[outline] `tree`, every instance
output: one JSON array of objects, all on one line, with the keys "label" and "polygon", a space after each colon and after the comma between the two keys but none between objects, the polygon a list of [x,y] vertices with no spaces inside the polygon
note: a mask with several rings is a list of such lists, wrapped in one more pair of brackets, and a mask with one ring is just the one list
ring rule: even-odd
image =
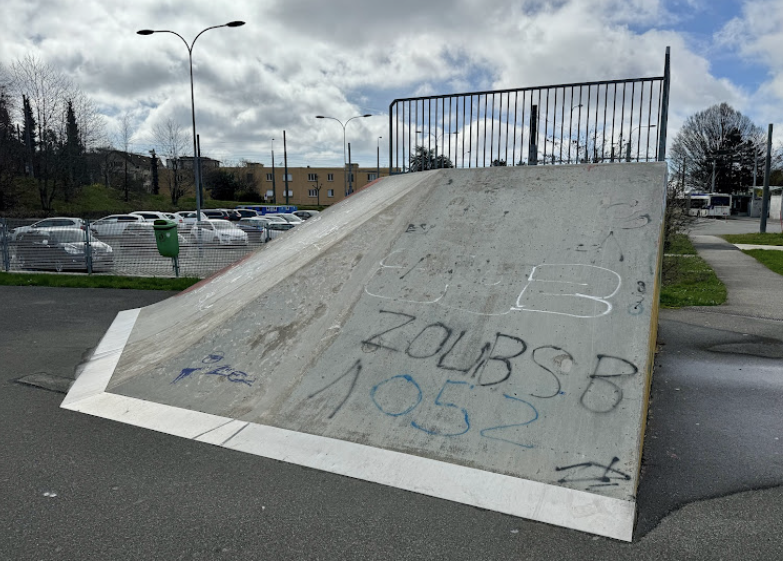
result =
[{"label": "tree", "polygon": [[183,172],[181,158],[186,152],[188,145],[184,134],[179,125],[176,121],[170,119],[164,123],[155,125],[153,131],[153,136],[162,156],[166,158],[167,175],[171,201],[173,205],[177,205],[179,199],[185,194],[185,178]]},{"label": "tree", "polygon": [[0,88],[0,211],[11,208],[15,201],[14,177],[22,174],[24,167],[24,147],[12,122],[9,109],[10,101],[4,88]]},{"label": "tree", "polygon": [[432,169],[449,168],[454,168],[453,163],[449,158],[442,154],[435,155],[435,151],[429,150],[423,146],[416,146],[414,153],[410,155],[409,163],[410,171],[420,171]]},{"label": "tree", "polygon": [[211,198],[218,200],[235,200],[236,194],[242,190],[243,184],[236,179],[233,174],[218,168],[210,171],[206,176],[204,181],[205,189],[211,192]]},{"label": "tree", "polygon": [[150,151],[151,159],[151,165],[152,187],[151,191],[153,195],[159,195],[159,181],[158,168],[159,162],[154,148]]},{"label": "tree", "polygon": [[721,193],[732,193],[746,191],[751,184],[756,163],[761,167],[765,153],[765,136],[763,130],[746,117],[727,104],[723,103],[711,107],[688,118],[673,142],[669,155],[676,166],[685,168],[685,183],[691,189],[713,191]]},{"label": "tree", "polygon": [[130,145],[133,139],[133,134],[130,116],[126,113],[120,119],[117,135],[117,143],[121,148],[124,156],[123,161],[123,181],[122,179],[124,198],[125,203],[129,201],[130,181],[128,167],[129,162],[128,160]]},{"label": "tree", "polygon": [[[79,122],[79,140],[83,148],[92,145],[102,134],[102,119],[93,103],[64,75],[52,66],[43,63],[33,56],[29,55],[14,62],[7,72],[8,88],[18,98],[23,98],[22,116],[25,132],[22,138],[27,148],[28,174],[35,177],[43,210],[50,210],[55,195],[67,176],[67,159],[63,151],[67,143],[69,114],[74,122]],[[73,177],[76,183],[86,180],[86,174],[80,178]],[[69,187],[66,183],[65,192],[69,194]]]},{"label": "tree", "polygon": [[67,203],[76,191],[86,180],[86,171],[87,165],[85,157],[85,152],[75,114],[73,109],[73,105],[70,100],[67,105],[66,128],[66,134],[65,141],[62,145],[62,149],[61,158],[65,174],[64,181],[64,196]]},{"label": "tree", "polygon": [[37,144],[36,122],[28,98],[23,95],[23,119],[24,125],[22,131],[22,137],[25,147],[27,166],[27,175],[35,178],[35,152]]},{"label": "tree", "polygon": [[316,192],[317,199],[317,203],[320,207],[320,192],[323,186],[323,185],[318,182],[318,174],[314,174],[315,178],[314,181],[313,188]]}]

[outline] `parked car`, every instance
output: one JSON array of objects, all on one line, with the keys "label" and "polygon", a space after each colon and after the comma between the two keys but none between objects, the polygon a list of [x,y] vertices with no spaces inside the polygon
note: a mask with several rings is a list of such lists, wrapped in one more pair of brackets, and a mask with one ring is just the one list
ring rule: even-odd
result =
[{"label": "parked car", "polygon": [[270,218],[268,215],[263,217],[259,217],[246,219],[241,220],[238,226],[242,229],[242,223],[248,224],[248,220],[255,228],[265,228],[267,232],[267,241],[274,239],[283,233],[293,228],[296,225],[293,224],[278,218]]},{"label": "parked car", "polygon": [[201,243],[209,244],[232,245],[246,245],[248,242],[248,237],[246,233],[227,220],[217,219],[210,219],[198,222],[191,228],[190,237],[192,243],[197,243],[200,239]]},{"label": "parked car", "polygon": [[269,223],[262,217],[257,216],[242,219],[235,225],[247,234],[249,242],[254,243],[265,243],[279,235],[279,231],[271,232],[268,226]]},{"label": "parked car", "polygon": [[22,234],[41,228],[62,227],[73,227],[83,229],[85,229],[85,221],[79,218],[67,217],[52,217],[35,222],[31,225],[18,227],[12,230],[10,240],[16,240]]},{"label": "parked car", "polygon": [[[155,239],[154,226],[153,222],[130,223],[125,229],[119,240],[120,247],[124,249],[152,249],[157,250],[157,244]],[[180,247],[189,244],[189,240],[182,234],[178,232],[178,241]]]},{"label": "parked car", "polygon": [[260,216],[260,215],[256,210],[252,209],[243,208],[234,209],[239,214],[241,218],[250,218]]},{"label": "parked car", "polygon": [[239,213],[236,209],[227,209],[222,208],[218,209],[202,209],[202,211],[208,219],[220,219],[232,221],[238,221],[241,219],[241,215]]},{"label": "parked car", "polygon": [[266,216],[276,216],[281,218],[290,223],[295,225],[303,223],[304,221],[303,219],[291,213],[277,213],[269,215],[271,214],[264,215]]},{"label": "parked car", "polygon": [[94,234],[100,238],[108,238],[121,236],[127,226],[132,223],[137,223],[146,221],[141,216],[132,214],[113,214],[102,218],[92,223],[90,228]]},{"label": "parked car", "polygon": [[129,214],[141,216],[145,221],[149,222],[153,222],[159,219],[167,220],[171,220],[173,215],[161,212],[155,211],[134,211]]},{"label": "parked car", "polygon": [[307,220],[314,217],[319,214],[319,211],[311,210],[298,210],[291,213],[303,220]]},{"label": "parked car", "polygon": [[[191,227],[197,220],[197,211],[180,211],[175,213],[174,212],[178,226]],[[201,216],[201,220],[207,220],[208,218],[202,211]]]},{"label": "parked car", "polygon": [[[15,247],[15,259],[21,268],[44,269],[50,269],[59,272],[66,270],[87,270],[86,238],[88,234],[82,229],[70,227],[53,227],[48,229],[40,228],[22,234],[17,240]],[[112,247],[90,235],[90,245],[93,271],[106,271],[112,268],[114,261],[114,256]]]}]

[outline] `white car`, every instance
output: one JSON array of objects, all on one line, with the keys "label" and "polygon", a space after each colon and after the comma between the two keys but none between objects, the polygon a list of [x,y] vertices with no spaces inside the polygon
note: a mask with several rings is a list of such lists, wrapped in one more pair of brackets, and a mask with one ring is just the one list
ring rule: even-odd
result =
[{"label": "white car", "polygon": [[100,238],[121,236],[128,225],[134,223],[145,222],[144,218],[138,215],[130,214],[112,214],[91,223],[90,228],[93,233]]},{"label": "white car", "polygon": [[198,222],[191,228],[190,237],[192,243],[198,243],[199,241],[204,244],[237,245],[246,245],[248,242],[248,237],[246,233],[227,220],[219,219],[209,219]]},{"label": "white car", "polygon": [[266,217],[275,216],[281,218],[286,221],[293,224],[297,225],[303,223],[304,221],[303,219],[293,214],[289,213],[277,213],[273,214],[268,214],[264,216]]},{"label": "white car", "polygon": [[[180,211],[175,213],[174,214],[175,218],[174,218],[178,225],[178,226],[182,226],[191,227],[197,222],[197,211]],[[208,218],[202,211],[201,216],[201,220],[208,220]]]},{"label": "white car", "polygon": [[71,227],[85,229],[85,221],[79,218],[67,217],[54,217],[37,221],[31,225],[14,228],[11,233],[11,240],[14,241],[24,234],[41,228],[64,227]]},{"label": "white car", "polygon": [[153,222],[156,220],[173,220],[172,214],[155,211],[134,211],[129,214],[141,216],[145,221],[149,222]]}]

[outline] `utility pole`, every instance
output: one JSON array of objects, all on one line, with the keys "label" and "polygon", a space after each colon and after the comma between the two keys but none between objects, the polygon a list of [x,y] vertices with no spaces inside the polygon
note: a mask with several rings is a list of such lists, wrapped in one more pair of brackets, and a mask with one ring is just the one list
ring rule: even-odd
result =
[{"label": "utility pole", "polygon": [[353,178],[351,158],[351,144],[349,143],[347,144],[348,154],[348,193],[349,195],[353,193],[353,188],[352,186],[353,182]]},{"label": "utility pole", "polygon": [[290,204],[289,203],[289,192],[288,175],[287,158],[286,135],[285,130],[283,131],[284,149],[284,171],[285,175],[284,179],[285,191],[285,197],[286,205]]},{"label": "utility pole", "polygon": [[768,127],[767,154],[766,155],[764,181],[762,199],[762,203],[760,223],[760,233],[766,233],[767,216],[769,212],[769,204],[770,194],[769,190],[770,186],[771,160],[773,125],[771,122]]},{"label": "utility pole", "polygon": [[271,151],[272,165],[272,204],[276,204],[276,192],[275,169],[274,146],[274,139],[272,139]]}]

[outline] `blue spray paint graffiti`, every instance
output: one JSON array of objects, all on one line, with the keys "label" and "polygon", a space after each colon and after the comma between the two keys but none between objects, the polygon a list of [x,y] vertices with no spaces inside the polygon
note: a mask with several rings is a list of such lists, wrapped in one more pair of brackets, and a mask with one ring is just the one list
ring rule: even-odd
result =
[{"label": "blue spray paint graffiti", "polygon": [[[255,379],[249,378],[247,373],[235,369],[230,365],[224,365],[211,369],[202,367],[192,368],[183,368],[179,374],[171,383],[174,384],[192,375],[196,372],[200,372],[204,375],[217,376],[223,377],[230,382],[244,384],[251,387]],[[210,365],[215,364],[223,360],[224,356],[222,352],[216,351],[203,359],[202,364]]]}]

